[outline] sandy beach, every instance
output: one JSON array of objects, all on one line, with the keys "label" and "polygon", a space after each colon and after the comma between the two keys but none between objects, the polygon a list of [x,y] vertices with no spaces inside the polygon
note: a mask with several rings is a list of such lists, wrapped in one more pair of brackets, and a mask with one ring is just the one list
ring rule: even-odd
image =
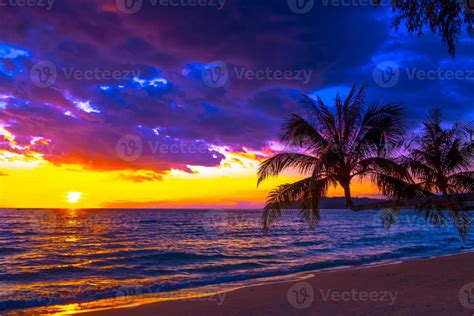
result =
[{"label": "sandy beach", "polygon": [[[113,316],[128,315],[276,315],[446,315],[474,315],[474,282],[474,265],[474,253],[461,254],[430,259],[413,260],[402,263],[340,270],[317,273],[312,277],[297,281],[248,287],[204,298],[158,302],[131,308],[126,308],[87,313],[81,315],[109,315]],[[467,294],[472,290],[470,298]]]}]

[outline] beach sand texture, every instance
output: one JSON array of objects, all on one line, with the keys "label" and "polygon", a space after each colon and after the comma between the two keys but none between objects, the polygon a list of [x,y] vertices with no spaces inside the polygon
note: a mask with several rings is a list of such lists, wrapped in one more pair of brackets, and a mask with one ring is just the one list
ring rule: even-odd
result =
[{"label": "beach sand texture", "polygon": [[474,315],[474,252],[457,255],[408,261],[403,263],[332,271],[318,273],[307,279],[296,281],[247,287],[197,300],[183,300],[167,301],[143,305],[136,307],[86,313],[81,315],[108,315],[112,316],[139,315],[227,315],[398,315]]}]

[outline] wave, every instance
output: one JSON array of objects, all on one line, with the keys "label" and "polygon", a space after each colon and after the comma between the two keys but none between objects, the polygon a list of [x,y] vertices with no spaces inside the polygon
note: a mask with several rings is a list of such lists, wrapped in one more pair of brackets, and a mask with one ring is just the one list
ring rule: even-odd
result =
[{"label": "wave", "polygon": [[101,258],[105,260],[93,263],[93,265],[116,264],[126,264],[130,262],[134,262],[137,264],[162,263],[163,264],[176,265],[184,262],[189,263],[203,261],[216,261],[234,259],[259,259],[270,258],[272,255],[235,255],[213,254],[203,254],[187,252],[166,252],[145,250],[147,251],[127,251],[111,253],[105,253],[98,255],[89,255],[88,258]]},{"label": "wave", "polygon": [[[241,213],[239,225],[226,226],[226,232],[213,234],[189,229],[186,223],[202,223],[202,213],[172,211],[166,212],[140,211],[100,210],[101,220],[92,227],[81,228],[79,224],[89,222],[77,220],[75,226],[67,226],[68,220],[60,221],[54,231],[37,231],[33,234],[25,234],[24,228],[0,222],[0,230],[9,233],[0,240],[0,280],[7,285],[6,289],[14,288],[17,292],[12,296],[0,290],[0,310],[5,310],[92,301],[100,299],[151,293],[161,294],[177,290],[185,290],[209,286],[227,289],[237,282],[242,285],[253,283],[262,278],[282,276],[343,267],[402,260],[423,256],[432,256],[460,252],[462,247],[455,229],[438,230],[432,227],[420,230],[418,225],[406,226],[401,229],[387,232],[377,226],[361,224],[367,221],[366,215],[332,211],[325,214],[328,219],[314,231],[304,229],[299,221],[285,218],[289,225],[279,225],[267,236],[254,226],[260,219],[260,214],[252,212]],[[138,227],[133,231],[118,225],[111,225],[118,216],[123,220],[131,216]],[[75,242],[64,242],[66,236],[78,235]],[[13,214],[5,215],[10,223],[16,221]],[[474,245],[471,240],[464,246],[471,249]],[[215,216],[214,221],[219,221],[221,217]],[[81,216],[79,211],[75,216]]]},{"label": "wave", "polygon": [[11,247],[0,247],[0,256],[4,256],[9,255],[23,253],[27,251],[26,249],[15,248]]},{"label": "wave", "polygon": [[314,241],[295,241],[297,242],[293,242],[292,245],[297,246],[305,247],[308,246],[312,246],[322,244],[322,242]]},{"label": "wave", "polygon": [[198,267],[193,269],[183,269],[182,272],[191,273],[202,273],[219,272],[234,271],[244,269],[255,269],[265,267],[265,264],[259,263],[246,262],[242,263],[229,264],[219,265],[211,265],[202,267]]}]

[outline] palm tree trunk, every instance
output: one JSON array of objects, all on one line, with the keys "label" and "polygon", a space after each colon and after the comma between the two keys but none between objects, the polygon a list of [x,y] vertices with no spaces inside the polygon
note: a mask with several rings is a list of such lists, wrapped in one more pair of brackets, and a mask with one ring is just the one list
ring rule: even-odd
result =
[{"label": "palm tree trunk", "polygon": [[350,182],[347,182],[342,185],[342,186],[344,190],[346,207],[350,209],[352,209],[354,205],[354,204],[352,200],[350,186]]}]

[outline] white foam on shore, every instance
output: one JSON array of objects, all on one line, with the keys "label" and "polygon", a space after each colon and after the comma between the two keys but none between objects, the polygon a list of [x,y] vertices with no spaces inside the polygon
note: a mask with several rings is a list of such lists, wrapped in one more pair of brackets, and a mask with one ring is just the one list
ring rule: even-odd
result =
[{"label": "white foam on shore", "polygon": [[[322,273],[330,273],[351,270],[359,270],[399,264],[411,261],[415,261],[456,256],[470,253],[474,253],[474,249],[467,249],[456,253],[444,254],[432,256],[424,256],[412,257],[401,260],[389,260],[355,266],[341,266],[302,272],[295,273],[281,276],[269,277],[229,283],[225,284],[218,284],[175,291],[166,292],[156,295],[146,295],[130,297],[126,298],[130,301],[125,304],[118,304],[125,299],[119,297],[111,299],[103,299],[95,301],[83,303],[61,305],[39,308],[31,308],[22,310],[22,313],[33,314],[64,315],[74,313],[82,313],[134,307],[152,303],[175,300],[197,300],[200,298],[208,297],[245,288],[263,286],[271,284],[279,284],[306,280]],[[15,312],[11,312],[4,315],[20,315]]]}]

